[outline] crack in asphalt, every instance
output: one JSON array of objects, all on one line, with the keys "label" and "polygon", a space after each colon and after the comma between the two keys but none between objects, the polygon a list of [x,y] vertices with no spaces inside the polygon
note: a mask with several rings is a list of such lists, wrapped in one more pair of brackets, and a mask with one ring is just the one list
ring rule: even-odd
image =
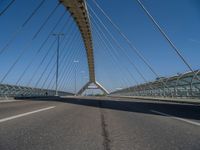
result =
[{"label": "crack in asphalt", "polygon": [[101,124],[102,130],[103,142],[104,150],[111,150],[110,142],[111,142],[109,138],[109,134],[107,129],[107,125],[105,119],[102,108],[102,103],[99,99],[99,104],[101,119]]}]

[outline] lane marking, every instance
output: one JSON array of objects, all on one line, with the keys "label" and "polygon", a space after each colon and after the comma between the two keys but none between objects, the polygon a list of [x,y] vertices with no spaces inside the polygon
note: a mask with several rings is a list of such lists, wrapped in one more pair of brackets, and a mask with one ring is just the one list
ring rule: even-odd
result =
[{"label": "lane marking", "polygon": [[55,108],[57,106],[52,106],[44,108],[29,112],[21,114],[20,114],[13,116],[1,119],[0,118],[0,123],[14,119],[18,118],[32,114],[43,111]]},{"label": "lane marking", "polygon": [[165,113],[154,110],[151,110],[151,112],[155,113],[166,116],[170,117],[174,119],[188,123],[194,125],[200,126],[200,123],[186,119],[181,118],[170,115]]},{"label": "lane marking", "polygon": [[17,102],[24,101],[22,100],[0,100],[0,103],[4,103]]}]

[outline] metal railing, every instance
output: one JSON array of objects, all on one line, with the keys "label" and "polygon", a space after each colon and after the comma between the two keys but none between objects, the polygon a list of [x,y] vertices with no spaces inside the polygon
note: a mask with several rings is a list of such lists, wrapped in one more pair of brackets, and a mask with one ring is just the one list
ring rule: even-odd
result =
[{"label": "metal railing", "polygon": [[193,72],[182,73],[184,74],[179,74],[179,75],[167,78],[163,77],[156,80],[155,81],[142,84],[136,86],[130,87],[116,91],[111,93],[111,95],[115,95],[134,96],[143,96],[162,97],[178,97],[182,98],[187,97],[196,98],[200,98],[200,70],[197,70]]},{"label": "metal railing", "polygon": [[[56,93],[56,91],[54,90],[45,89],[35,88],[20,86],[5,84],[0,84],[0,97],[15,97],[36,96],[54,96]],[[58,91],[58,95],[61,96],[72,95],[74,94],[62,91]]]}]

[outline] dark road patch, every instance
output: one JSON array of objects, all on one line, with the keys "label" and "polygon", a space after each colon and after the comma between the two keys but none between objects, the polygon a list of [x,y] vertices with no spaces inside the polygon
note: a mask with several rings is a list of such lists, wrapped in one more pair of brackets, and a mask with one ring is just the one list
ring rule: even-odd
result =
[{"label": "dark road patch", "polygon": [[109,134],[107,128],[107,126],[104,115],[102,108],[102,101],[99,101],[100,112],[101,118],[102,133],[103,138],[103,142],[104,150],[111,150],[110,143]]}]

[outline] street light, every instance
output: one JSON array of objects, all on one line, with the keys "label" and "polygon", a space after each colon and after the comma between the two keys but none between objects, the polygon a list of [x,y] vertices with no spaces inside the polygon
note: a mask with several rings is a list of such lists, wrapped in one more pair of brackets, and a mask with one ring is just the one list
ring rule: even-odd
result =
[{"label": "street light", "polygon": [[85,71],[83,70],[79,73],[81,73],[82,81],[83,85],[84,83],[84,77]]},{"label": "street light", "polygon": [[57,39],[57,43],[58,41],[57,48],[57,59],[56,62],[57,60],[56,71],[56,91],[55,96],[58,96],[58,79],[59,65],[59,51],[60,37],[64,35],[63,33],[55,33],[51,35],[55,36]]},{"label": "street light", "polygon": [[[74,92],[76,97],[76,80],[77,72],[76,74],[77,70],[77,66],[75,64],[75,91]],[[74,63],[79,63],[79,60],[74,60]]]}]

